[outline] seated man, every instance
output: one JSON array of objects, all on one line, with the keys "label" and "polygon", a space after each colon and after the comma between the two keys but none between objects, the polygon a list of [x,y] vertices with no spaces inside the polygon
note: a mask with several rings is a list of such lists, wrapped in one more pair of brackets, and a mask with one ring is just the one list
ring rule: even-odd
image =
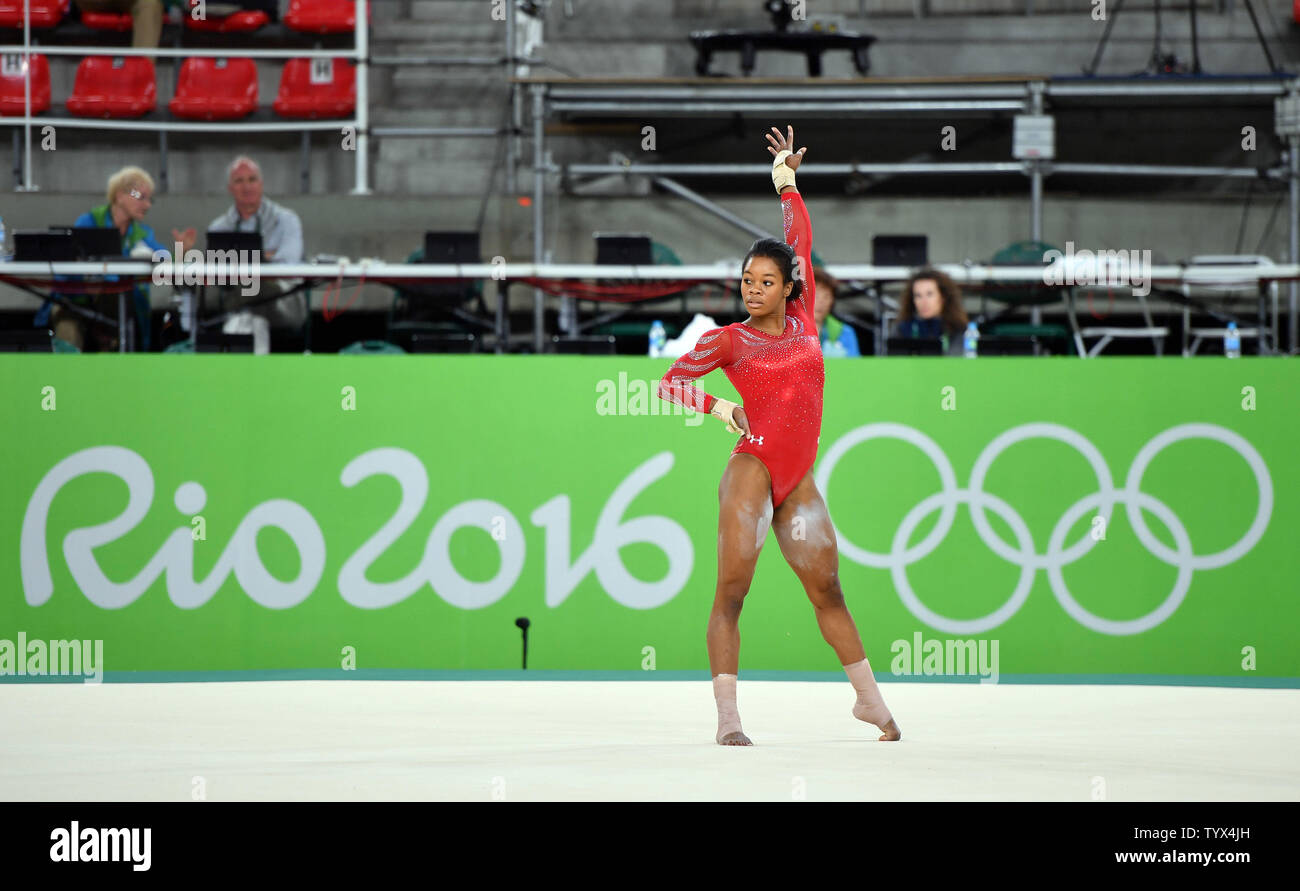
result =
[{"label": "seated man", "polygon": [[[228,187],[235,204],[209,225],[209,231],[261,233],[263,249],[260,262],[296,264],[303,261],[303,241],[301,221],[295,212],[264,197],[260,167],[250,158],[242,155],[233,161],[228,169]],[[270,329],[275,328],[301,329],[307,317],[306,298],[300,292],[274,301],[257,303],[237,312],[228,319],[223,328],[225,333],[254,335],[254,353],[265,354],[270,352]],[[226,309],[265,299],[273,289],[286,289],[296,284],[296,280],[266,279],[255,297],[242,297],[236,289],[225,289],[222,294]]]}]

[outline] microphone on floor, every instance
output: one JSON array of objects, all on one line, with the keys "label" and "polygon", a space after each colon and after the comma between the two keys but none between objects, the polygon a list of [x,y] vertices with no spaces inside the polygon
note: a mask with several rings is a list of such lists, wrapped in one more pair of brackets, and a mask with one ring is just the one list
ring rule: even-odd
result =
[{"label": "microphone on floor", "polygon": [[528,629],[530,626],[530,620],[525,617],[520,617],[515,620],[515,625],[522,630],[522,652],[523,664],[522,666],[526,671],[527,665]]}]

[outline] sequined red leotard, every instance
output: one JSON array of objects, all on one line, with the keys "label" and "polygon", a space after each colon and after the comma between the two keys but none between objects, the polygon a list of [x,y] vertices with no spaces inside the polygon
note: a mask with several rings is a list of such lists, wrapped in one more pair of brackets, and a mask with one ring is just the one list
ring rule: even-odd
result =
[{"label": "sequined red leotard", "polygon": [[813,465],[816,455],[822,415],[824,379],[824,362],[812,312],[815,302],[811,257],[811,223],[801,196],[793,189],[781,195],[785,240],[795,251],[804,271],[801,296],[785,301],[785,331],[778,337],[739,322],[705,332],[698,340],[695,349],[679,358],[660,381],[658,396],[704,413],[711,410],[717,398],[696,388],[691,382],[720,367],[741,396],[752,435],[742,435],[732,452],[753,454],[765,464],[771,477],[773,507],[779,506]]}]

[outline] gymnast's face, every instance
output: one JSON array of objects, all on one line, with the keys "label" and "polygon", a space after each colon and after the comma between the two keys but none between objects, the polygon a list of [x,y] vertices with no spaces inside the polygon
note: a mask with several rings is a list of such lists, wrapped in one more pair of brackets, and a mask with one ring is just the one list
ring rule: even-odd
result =
[{"label": "gymnast's face", "polygon": [[913,283],[913,301],[916,317],[927,320],[937,318],[941,315],[943,307],[943,299],[937,282],[931,279],[920,279]]},{"label": "gymnast's face", "polygon": [[775,261],[767,257],[754,256],[743,271],[741,285],[741,297],[752,318],[757,318],[772,314],[782,307],[787,296],[793,290],[793,281],[785,281],[780,270]]}]

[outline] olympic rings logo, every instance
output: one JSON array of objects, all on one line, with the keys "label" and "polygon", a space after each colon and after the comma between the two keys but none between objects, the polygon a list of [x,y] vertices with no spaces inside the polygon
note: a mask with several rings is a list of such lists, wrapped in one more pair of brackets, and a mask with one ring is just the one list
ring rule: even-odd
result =
[{"label": "olympic rings logo", "polygon": [[[1257,450],[1243,437],[1223,427],[1205,423],[1189,423],[1170,428],[1152,438],[1136,455],[1122,488],[1116,490],[1108,467],[1096,446],[1078,432],[1054,423],[1027,423],[1005,431],[986,446],[974,463],[968,488],[959,488],[951,462],[935,441],[914,428],[899,423],[876,423],[854,429],[837,440],[821,461],[813,479],[823,493],[836,464],[852,448],[871,439],[894,438],[915,445],[935,464],[943,489],[921,501],[908,512],[895,532],[889,554],[871,552],[854,544],[837,528],[839,551],[861,565],[890,570],[894,585],[905,606],[918,618],[937,629],[956,634],[981,633],[1010,620],[1027,599],[1038,569],[1046,570],[1054,596],[1069,615],[1087,628],[1110,635],[1133,635],[1158,626],[1180,606],[1190,586],[1193,570],[1224,567],[1248,553],[1263,536],[1272,513],[1274,494],[1269,470]],[[1170,444],[1189,439],[1206,439],[1223,443],[1237,452],[1253,472],[1258,489],[1258,509],[1248,530],[1236,543],[1216,553],[1196,555],[1185,526],[1166,504],[1141,490],[1142,479],[1152,460]],[[1067,547],[1065,536],[1084,515],[1095,510],[1107,526],[1116,503],[1122,503],[1139,541],[1157,558],[1179,570],[1172,591],[1156,609],[1138,618],[1120,621],[1097,616],[1078,603],[1065,584],[1062,568],[1086,555],[1098,542],[1088,532]],[[959,504],[968,504],[974,526],[983,542],[999,556],[1021,568],[1019,580],[1009,600],[994,612],[976,619],[953,619],[939,614],[924,605],[912,589],[906,567],[932,553],[951,528]],[[1036,438],[1054,439],[1077,449],[1093,467],[1099,490],[1080,499],[1063,513],[1050,534],[1045,551],[1039,554],[1026,522],[1009,504],[982,488],[993,461],[1010,445]],[[1175,546],[1172,550],[1152,534],[1141,511],[1155,514],[1173,535]],[[1013,548],[992,530],[985,510],[991,510],[1010,526],[1018,544]],[[923,540],[909,547],[910,537],[922,520],[938,509],[938,524]]]}]

